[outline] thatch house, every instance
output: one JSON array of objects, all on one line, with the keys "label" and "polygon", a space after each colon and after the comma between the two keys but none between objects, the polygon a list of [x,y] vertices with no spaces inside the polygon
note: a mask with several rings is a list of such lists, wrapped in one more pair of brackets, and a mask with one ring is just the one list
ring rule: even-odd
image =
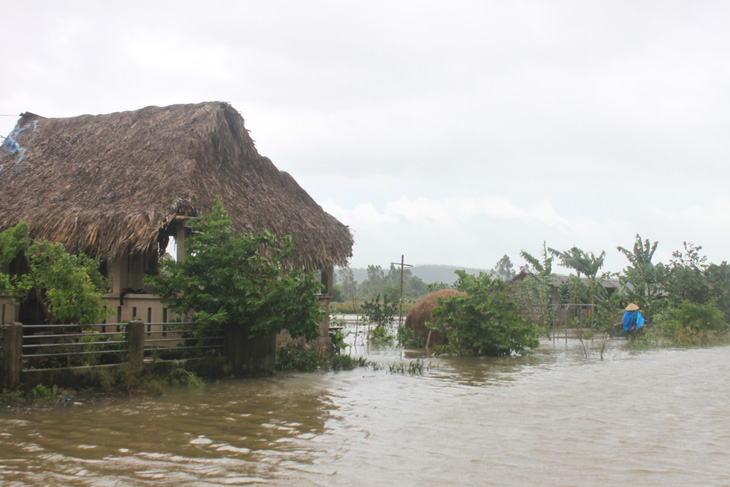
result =
[{"label": "thatch house", "polygon": [[[117,312],[117,323],[136,317],[148,322],[168,322],[167,310],[154,295],[144,293],[143,276],[155,270],[156,262],[169,239],[176,239],[178,256],[184,256],[185,221],[211,209],[215,196],[219,194],[237,232],[257,232],[265,228],[274,233],[292,236],[296,251],[293,265],[321,271],[326,288],[321,303],[327,305],[334,265],[345,264],[352,251],[353,239],[349,228],[324,211],[286,172],[279,171],[270,160],[258,153],[239,113],[228,103],[210,102],[197,104],[156,107],[97,116],[87,115],[70,118],[45,118],[29,113],[22,114],[13,132],[3,141],[0,156],[0,232],[24,219],[29,225],[32,237],[61,242],[70,252],[83,252],[100,258],[113,286],[105,298]],[[7,299],[0,299],[3,323],[23,318],[23,310],[16,310]]]}]

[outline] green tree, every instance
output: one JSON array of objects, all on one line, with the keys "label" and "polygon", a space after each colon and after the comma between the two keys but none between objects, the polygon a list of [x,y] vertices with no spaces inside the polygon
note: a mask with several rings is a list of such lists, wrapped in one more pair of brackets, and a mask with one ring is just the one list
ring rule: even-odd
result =
[{"label": "green tree", "polygon": [[378,294],[385,294],[387,283],[386,285],[385,273],[380,265],[367,265],[367,279],[360,283],[359,292],[360,297],[368,299],[373,298]]},{"label": "green tree", "polygon": [[420,278],[417,276],[411,276],[405,283],[404,295],[409,298],[419,299],[425,296],[429,291],[428,285]]},{"label": "green tree", "polygon": [[696,304],[703,304],[712,298],[710,282],[706,274],[708,268],[707,257],[700,254],[701,248],[690,243],[684,242],[684,250],[674,251],[669,265],[667,269],[665,287],[670,301],[676,304],[686,300]]},{"label": "green tree", "polygon": [[647,320],[651,320],[652,316],[661,305],[664,298],[663,284],[666,274],[666,267],[660,263],[656,265],[651,262],[659,242],[650,243],[649,238],[643,241],[638,233],[632,250],[619,246],[618,250],[629,260],[630,265],[624,269],[623,273],[619,278],[622,285],[622,289],[628,300],[634,302],[642,309]]},{"label": "green tree", "polygon": [[357,281],[355,280],[353,270],[348,266],[343,266],[337,271],[338,280],[342,288],[343,300],[354,300],[357,293]]},{"label": "green tree", "polygon": [[[606,252],[602,251],[600,255],[596,257],[593,252],[586,252],[576,247],[572,247],[570,250],[561,252],[554,249],[549,249],[550,253],[559,259],[561,266],[572,269],[577,272],[577,279],[571,279],[569,283],[575,296],[579,296],[585,292],[588,297],[588,304],[595,306],[608,297],[602,282],[610,276],[605,274],[599,277],[599,273],[604,263]],[[581,279],[581,275],[587,279],[587,293],[581,288],[586,287]],[[589,315],[589,319],[592,323],[593,318],[592,308]]]},{"label": "green tree", "polygon": [[229,325],[244,327],[249,338],[266,337],[286,329],[294,337],[302,336],[308,339],[317,338],[322,314],[316,303],[316,293],[322,288],[313,275],[287,265],[295,250],[290,237],[279,238],[265,230],[260,233],[236,235],[230,223],[229,217],[220,200],[217,198],[211,213],[191,222],[192,236],[186,241],[188,254],[182,262],[164,261],[159,276],[148,276],[146,281],[174,312],[183,314],[192,313],[193,319],[201,325],[203,332],[210,327]]},{"label": "green tree", "polygon": [[717,307],[725,314],[726,318],[730,320],[730,266],[725,261],[720,264],[710,264],[705,271],[710,291],[710,295],[715,299]]},{"label": "green tree", "polygon": [[383,295],[383,299],[381,304],[381,294],[377,294],[375,298],[364,302],[362,306],[363,314],[369,323],[376,326],[371,333],[372,338],[383,340],[387,340],[391,338],[389,331],[394,322],[398,310],[396,302],[390,301],[387,296]]},{"label": "green tree", "polygon": [[0,293],[7,294],[18,304],[26,302],[32,293],[41,308],[48,324],[65,323],[94,324],[102,322],[111,313],[101,299],[108,286],[106,281],[99,271],[99,261],[83,254],[72,255],[67,252],[62,244],[42,239],[32,240],[29,235],[28,224],[21,222],[14,227],[6,230],[0,236],[0,263],[7,266],[14,263],[25,272],[17,273],[0,273]]},{"label": "green tree", "polygon": [[468,274],[464,270],[459,270],[455,288],[467,295],[445,298],[433,313],[434,322],[428,323],[429,328],[441,332],[448,340],[445,350],[460,354],[492,356],[508,356],[512,354],[522,354],[539,345],[538,330],[534,324],[525,325],[523,319],[516,314],[517,306],[509,297],[506,283],[483,272],[476,276]]},{"label": "green tree", "polygon": [[517,283],[518,294],[523,302],[524,306],[531,310],[537,324],[547,330],[551,315],[550,305],[552,298],[552,266],[553,258],[548,251],[545,242],[543,242],[542,261],[523,250],[520,254],[526,262],[526,270],[528,274],[523,280]]},{"label": "green tree", "polygon": [[503,281],[508,281],[512,279],[515,275],[512,262],[508,255],[505,254],[496,264],[493,270],[491,271],[493,275]]}]

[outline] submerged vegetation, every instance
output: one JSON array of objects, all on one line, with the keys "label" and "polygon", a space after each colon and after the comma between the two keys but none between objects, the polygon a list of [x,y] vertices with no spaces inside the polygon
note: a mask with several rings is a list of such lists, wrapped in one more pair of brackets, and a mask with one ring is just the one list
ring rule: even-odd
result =
[{"label": "submerged vegetation", "polygon": [[[434,313],[430,329],[444,335],[449,342],[436,352],[472,355],[513,355],[527,353],[536,346],[539,334],[549,334],[556,319],[582,340],[599,338],[605,340],[617,336],[625,336],[621,324],[623,312],[629,303],[637,304],[646,320],[644,328],[630,337],[631,347],[703,345],[730,343],[730,265],[724,261],[719,264],[710,263],[701,252],[702,247],[685,242],[683,249],[674,252],[669,263],[654,262],[658,243],[637,235],[632,246],[615,248],[626,260],[626,267],[619,273],[602,271],[607,253],[586,251],[575,246],[567,250],[551,249],[543,242],[542,255],[536,257],[524,251],[520,254],[526,262],[516,274],[507,255],[503,256],[492,271],[478,276],[457,270],[459,279],[452,287],[467,290],[473,297],[444,299]],[[374,341],[389,342],[395,340],[403,347],[423,347],[427,337],[415,333],[413,329],[381,325],[383,316],[393,315],[397,305],[395,286],[396,268],[392,266],[387,274],[377,266],[368,266],[368,280],[358,286],[349,268],[340,269],[339,275],[346,297],[352,301],[333,306],[334,312],[362,314],[375,326],[369,337]],[[561,275],[554,272],[556,265],[565,268],[570,275]],[[411,309],[413,296],[405,292],[406,305]],[[367,295],[368,289],[378,289],[377,293]]]},{"label": "submerged vegetation", "polygon": [[[622,329],[619,325],[625,307],[630,303],[637,304],[646,320],[645,328],[629,337],[633,347],[662,346],[709,345],[730,342],[730,265],[726,262],[711,265],[701,253],[702,247],[685,242],[682,250],[674,251],[668,264],[652,262],[659,243],[637,236],[632,248],[616,247],[629,263],[621,273],[600,273],[605,252],[598,257],[576,248],[563,252],[547,249],[542,263],[523,252],[523,256],[528,262],[527,277],[516,284],[521,308],[538,307],[543,318],[551,313],[550,304],[556,304],[553,293],[557,290],[560,299],[557,304],[570,303],[594,304],[595,315],[589,318],[594,331],[606,335],[614,335]],[[564,285],[557,285],[550,270],[551,257],[558,258],[563,266],[576,272]]]},{"label": "submerged vegetation", "polygon": [[352,357],[349,355],[337,353],[325,353],[321,354],[314,348],[305,349],[283,348],[277,352],[275,369],[280,372],[287,371],[301,371],[306,372],[336,370],[351,370],[358,367],[364,367],[367,363],[363,357]]},{"label": "submerged vegetation", "polygon": [[432,314],[434,321],[427,325],[431,330],[437,331],[447,338],[448,343],[438,348],[437,352],[455,353],[461,355],[504,356],[525,354],[539,345],[537,325],[527,324],[517,313],[517,305],[508,297],[508,284],[485,273],[474,276],[462,271],[457,271],[458,278],[455,288],[467,295],[442,298],[441,303]]}]

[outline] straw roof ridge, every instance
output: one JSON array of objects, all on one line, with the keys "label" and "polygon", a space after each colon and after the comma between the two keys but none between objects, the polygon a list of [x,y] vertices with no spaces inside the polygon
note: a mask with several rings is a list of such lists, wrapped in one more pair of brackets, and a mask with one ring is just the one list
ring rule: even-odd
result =
[{"label": "straw roof ridge", "polygon": [[206,102],[192,105],[152,106],[133,111],[65,118],[44,118],[31,113],[23,114],[0,152],[0,230],[10,227],[22,219],[28,222],[33,236],[63,242],[70,251],[81,251],[111,259],[127,250],[144,251],[155,247],[159,231],[177,216],[195,216],[211,210],[216,195],[220,196],[238,232],[257,232],[265,228],[279,235],[291,234],[297,252],[295,264],[311,269],[346,262],[352,251],[353,239],[348,228],[323,210],[289,174],[278,170],[268,158],[259,155],[241,116],[229,103]]}]

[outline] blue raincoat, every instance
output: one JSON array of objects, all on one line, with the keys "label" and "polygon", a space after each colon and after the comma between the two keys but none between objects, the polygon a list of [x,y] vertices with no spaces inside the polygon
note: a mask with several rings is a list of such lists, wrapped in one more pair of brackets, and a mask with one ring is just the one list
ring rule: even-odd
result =
[{"label": "blue raincoat", "polygon": [[623,330],[628,331],[634,325],[637,330],[643,327],[645,322],[644,318],[638,310],[636,311],[626,311],[623,316]]}]

